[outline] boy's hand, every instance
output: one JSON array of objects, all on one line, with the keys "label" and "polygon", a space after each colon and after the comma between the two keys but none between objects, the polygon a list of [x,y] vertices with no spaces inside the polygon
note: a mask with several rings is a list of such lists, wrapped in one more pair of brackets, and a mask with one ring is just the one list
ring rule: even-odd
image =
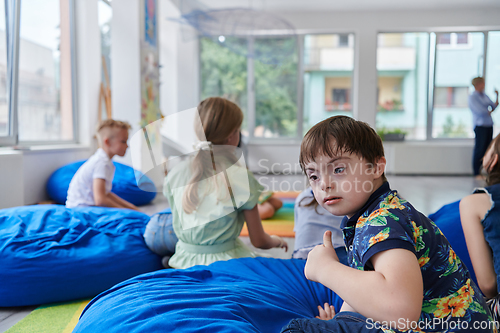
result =
[{"label": "boy's hand", "polygon": [[324,244],[316,246],[313,250],[309,252],[307,260],[304,271],[306,278],[310,280],[318,282],[319,276],[325,265],[333,261],[339,262],[338,256],[337,256],[331,240],[332,235],[331,231],[326,231],[324,235]]},{"label": "boy's hand", "polygon": [[323,320],[328,320],[332,319],[335,315],[335,307],[326,303],[324,303],[324,309],[319,305],[318,304],[319,316],[314,317]]}]

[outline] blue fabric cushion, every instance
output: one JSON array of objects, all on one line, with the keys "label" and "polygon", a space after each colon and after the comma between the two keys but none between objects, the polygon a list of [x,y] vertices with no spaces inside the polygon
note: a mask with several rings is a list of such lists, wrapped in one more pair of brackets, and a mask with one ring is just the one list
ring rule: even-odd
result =
[{"label": "blue fabric cushion", "polygon": [[311,318],[319,314],[317,306],[328,302],[334,305],[338,312],[342,304],[342,300],[330,290],[318,283],[308,281],[304,275],[305,260],[294,259],[286,260],[267,258],[242,258],[216,262],[208,266],[197,266],[183,270],[169,269],[142,275],[122,282],[93,299],[84,310],[74,332],[232,332],[277,332],[293,318]]},{"label": "blue fabric cushion", "polygon": [[460,213],[459,208],[460,200],[455,202],[445,205],[436,212],[428,216],[441,230],[451,245],[456,254],[467,267],[473,280],[477,285],[477,281],[469,255],[460,219]]},{"label": "blue fabric cushion", "polygon": [[[131,167],[117,162],[113,162],[116,168],[115,174],[112,184],[112,192],[124,199],[138,206],[147,204],[155,198],[156,194],[156,187],[151,179],[139,171]],[[76,172],[85,161],[79,161],[64,166],[55,171],[50,177],[47,183],[46,189],[50,198],[60,204],[65,204],[69,185]],[[137,184],[136,175],[139,180],[139,185]]]},{"label": "blue fabric cushion", "polygon": [[149,216],[134,210],[97,207],[83,207],[68,209],[59,205],[34,205],[0,210],[0,307],[33,305],[92,297],[120,282],[137,275],[162,268],[160,257],[150,251],[144,243],[143,235]]}]

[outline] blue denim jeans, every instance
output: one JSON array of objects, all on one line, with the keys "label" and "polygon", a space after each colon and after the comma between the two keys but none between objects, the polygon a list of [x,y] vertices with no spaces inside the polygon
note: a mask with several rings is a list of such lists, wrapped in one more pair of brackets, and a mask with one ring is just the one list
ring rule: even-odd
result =
[{"label": "blue denim jeans", "polygon": [[152,216],[146,227],[144,237],[146,244],[151,251],[161,256],[171,256],[175,251],[175,247],[178,239],[173,229],[172,220],[172,214],[170,209],[165,210]]},{"label": "blue denim jeans", "polygon": [[380,328],[376,327],[372,322],[368,322],[367,318],[356,312],[343,311],[336,314],[333,319],[327,321],[314,318],[308,318],[294,319],[286,326],[282,329],[281,333],[336,333],[340,332],[345,333],[358,332],[362,333],[371,332],[383,332]]}]

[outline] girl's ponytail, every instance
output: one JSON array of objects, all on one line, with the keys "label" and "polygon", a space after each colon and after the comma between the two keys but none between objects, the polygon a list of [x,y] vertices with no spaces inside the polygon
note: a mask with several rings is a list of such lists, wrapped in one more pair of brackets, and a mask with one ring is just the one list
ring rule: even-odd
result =
[{"label": "girl's ponytail", "polygon": [[[215,97],[204,99],[198,106],[198,111],[201,122],[195,122],[195,132],[199,140],[211,142],[208,146],[199,149],[191,164],[192,177],[183,194],[182,205],[184,211],[189,214],[196,210],[200,202],[198,190],[200,181],[211,177],[217,174],[217,170],[221,171],[222,165],[217,161],[223,158],[231,163],[236,163],[236,156],[227,149],[218,149],[217,145],[223,145],[231,134],[242,125],[243,118],[243,114],[240,108],[234,103],[223,98]],[[219,184],[216,181],[215,188],[218,188]]]}]

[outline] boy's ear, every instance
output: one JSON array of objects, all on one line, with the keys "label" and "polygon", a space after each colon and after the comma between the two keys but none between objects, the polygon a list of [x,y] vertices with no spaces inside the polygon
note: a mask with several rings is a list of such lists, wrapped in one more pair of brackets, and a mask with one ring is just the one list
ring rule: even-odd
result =
[{"label": "boy's ear", "polygon": [[380,157],[376,163],[375,170],[375,174],[377,177],[377,178],[382,176],[385,171],[386,164],[387,162],[385,157],[383,156],[381,157]]},{"label": "boy's ear", "polygon": [[110,138],[109,137],[105,137],[103,140],[103,145],[109,146],[110,142]]}]

